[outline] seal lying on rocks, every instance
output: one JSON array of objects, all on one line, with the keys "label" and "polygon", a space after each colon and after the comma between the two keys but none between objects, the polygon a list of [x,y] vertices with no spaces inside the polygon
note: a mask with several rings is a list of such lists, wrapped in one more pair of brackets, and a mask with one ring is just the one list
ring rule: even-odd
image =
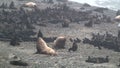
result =
[{"label": "seal lying on rocks", "polygon": [[50,55],[57,55],[57,54],[54,49],[51,48],[47,46],[46,42],[40,37],[39,37],[37,41],[36,50],[37,48],[37,53]]},{"label": "seal lying on rocks", "polygon": [[57,38],[54,42],[54,48],[59,49],[64,49],[65,47],[66,38],[62,36],[58,37]]}]

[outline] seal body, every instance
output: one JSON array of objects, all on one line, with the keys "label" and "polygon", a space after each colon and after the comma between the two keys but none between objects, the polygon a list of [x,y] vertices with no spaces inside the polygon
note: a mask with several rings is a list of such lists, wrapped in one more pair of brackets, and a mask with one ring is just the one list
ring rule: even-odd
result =
[{"label": "seal body", "polygon": [[54,49],[51,48],[47,46],[46,42],[40,37],[39,37],[37,41],[36,50],[37,48],[37,53],[45,54],[50,55],[57,55],[57,54]]},{"label": "seal body", "polygon": [[65,46],[66,38],[62,36],[58,37],[54,42],[54,48],[61,49],[65,48]]},{"label": "seal body", "polygon": [[27,2],[29,3],[25,3],[24,6],[27,7],[32,7],[30,8],[35,7],[38,5],[36,3],[32,2]]}]

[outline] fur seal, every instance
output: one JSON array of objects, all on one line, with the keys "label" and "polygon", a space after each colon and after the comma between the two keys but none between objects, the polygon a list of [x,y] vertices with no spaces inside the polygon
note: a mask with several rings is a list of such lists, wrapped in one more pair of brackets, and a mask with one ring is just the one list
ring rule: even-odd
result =
[{"label": "fur seal", "polygon": [[57,55],[57,54],[54,49],[51,48],[47,46],[46,42],[40,37],[39,37],[37,41],[36,50],[37,48],[37,53],[45,54],[50,55]]},{"label": "fur seal", "polygon": [[58,37],[57,38],[54,42],[54,47],[58,49],[62,49],[66,47],[65,46],[66,38],[62,36]]}]

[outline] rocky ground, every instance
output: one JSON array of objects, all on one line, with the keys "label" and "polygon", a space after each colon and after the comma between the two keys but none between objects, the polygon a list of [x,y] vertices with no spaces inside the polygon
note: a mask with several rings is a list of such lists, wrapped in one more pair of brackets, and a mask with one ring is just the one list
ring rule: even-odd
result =
[{"label": "rocky ground", "polygon": [[[36,50],[36,42],[21,42],[20,46],[16,46],[14,47],[9,45],[9,42],[5,42],[1,41],[0,44],[0,67],[3,68],[37,68],[120,68],[117,66],[120,62],[119,59],[120,61],[119,55],[120,57],[120,52],[116,52],[112,50],[107,50],[109,49],[102,48],[102,50],[99,50],[98,48],[88,44],[78,43],[78,50],[74,52],[68,52],[68,49],[72,46],[72,42],[69,41],[69,39],[70,37],[75,38],[80,38],[81,40],[85,37],[91,37],[91,32],[99,32],[104,33],[105,31],[109,31],[114,34],[116,35],[117,33],[117,23],[108,24],[94,25],[95,27],[93,28],[83,27],[82,24],[78,24],[74,23],[73,25],[73,23],[69,25],[71,26],[67,28],[61,28],[63,27],[59,24],[50,24],[46,25],[49,27],[42,27],[36,26],[37,29],[41,29],[44,35],[44,36],[48,37],[55,36],[59,36],[63,35],[66,36],[67,40],[66,47],[65,49],[57,50],[58,54],[57,56],[51,56],[40,54],[35,54]],[[86,58],[89,56],[100,57],[104,57],[109,56],[109,62],[107,63],[99,63],[93,64],[95,63],[88,63],[84,61],[88,59]],[[29,64],[27,65],[29,66],[19,66],[11,65],[10,62],[11,61],[13,60],[13,56],[17,56],[20,59]],[[51,47],[53,46],[53,42],[49,42],[51,43],[46,43]],[[113,28],[110,27],[112,26]]]},{"label": "rocky ground", "polygon": [[[117,28],[118,22],[114,22],[114,21],[109,23],[109,22],[106,23],[94,24],[93,27],[85,27],[84,24],[85,24],[87,20],[86,21],[72,22],[69,23],[69,27],[67,27],[63,28],[61,23],[54,24],[47,22],[49,23],[41,23],[47,25],[45,26],[40,26],[36,24],[34,24],[35,29],[33,30],[36,32],[38,32],[40,28],[45,38],[46,37],[52,37],[65,36],[67,39],[65,47],[65,49],[55,50],[59,53],[58,54],[57,56],[52,56],[41,54],[35,54],[36,50],[36,41],[23,42],[20,42],[20,46],[11,46],[9,43],[11,42],[0,41],[0,68],[120,68],[120,52],[118,52],[111,50],[103,48],[101,50],[98,48],[88,44],[83,44],[82,42],[78,43],[77,42],[78,47],[77,51],[73,52],[68,52],[68,49],[73,46],[71,45],[74,43],[70,42],[69,38],[74,38],[72,39],[78,38],[82,40],[86,37],[89,38],[91,38],[91,34],[94,33],[103,33],[103,35],[106,31],[113,34],[113,35],[117,36],[118,32],[118,26]],[[109,56],[109,62],[107,63],[89,63],[84,60],[88,60],[88,56],[99,57],[104,57]],[[28,64],[27,66],[12,65],[10,62],[14,60],[20,60]],[[72,9],[76,9],[78,11],[80,10],[81,4],[70,2],[68,4]],[[106,11],[102,13],[104,14],[111,17],[112,19],[115,17],[115,13],[117,12],[110,10],[104,10]],[[40,3],[40,5],[38,0],[35,0],[35,1],[38,5],[40,9],[45,8],[49,6],[56,6],[51,4],[45,5],[48,3]],[[25,3],[28,1],[20,1],[14,0],[17,7],[23,3]],[[85,12],[86,10],[91,11],[93,10],[97,7],[85,7]],[[48,44],[48,46],[53,47],[53,42],[51,42],[46,44]],[[2,5],[2,1],[4,2],[8,2],[8,0],[2,0],[1,1],[0,5],[1,3]],[[93,11],[93,14],[96,13],[94,14],[98,13]],[[40,23],[42,22],[37,22]],[[32,1],[34,0],[30,0]],[[101,12],[100,14],[102,14]]]}]

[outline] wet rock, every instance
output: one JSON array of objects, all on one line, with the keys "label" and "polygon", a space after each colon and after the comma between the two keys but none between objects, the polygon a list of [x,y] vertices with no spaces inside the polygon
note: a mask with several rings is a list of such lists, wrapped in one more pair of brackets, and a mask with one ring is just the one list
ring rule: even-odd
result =
[{"label": "wet rock", "polygon": [[62,27],[69,27],[69,23],[64,22],[63,24],[62,22]]},{"label": "wet rock", "polygon": [[102,13],[106,10],[108,10],[108,8],[97,8],[93,10],[101,13]]},{"label": "wet rock", "polygon": [[19,39],[16,35],[15,37],[11,39],[10,44],[10,45],[15,46],[16,46],[20,45],[19,40]]},{"label": "wet rock", "polygon": [[109,62],[109,56],[106,56],[106,58],[102,57],[94,57],[88,56],[88,60],[87,58],[86,62],[93,63],[105,63]]},{"label": "wet rock", "polygon": [[83,6],[86,7],[90,7],[92,6],[87,3],[84,3]]},{"label": "wet rock", "polygon": [[89,22],[84,24],[86,27],[92,27],[93,25],[93,21],[91,19]]},{"label": "wet rock", "polygon": [[115,51],[120,51],[119,47],[120,47],[118,44],[118,40],[117,40],[119,37],[114,36],[111,34],[107,32],[105,33],[107,34],[101,35],[100,33],[94,34],[92,34],[92,38],[91,39],[85,38],[83,40],[84,45],[86,43],[94,45],[94,46],[99,48],[100,49],[102,48],[100,47],[108,48],[106,49],[111,49]]},{"label": "wet rock", "polygon": [[9,53],[9,57],[10,61],[9,63],[13,65],[22,66],[28,66],[28,63],[27,63],[22,60],[21,59],[21,58],[16,55],[11,53],[10,55]]},{"label": "wet rock", "polygon": [[9,64],[20,66],[28,66],[28,63],[25,62],[20,60],[14,60],[9,62],[11,63]]}]

